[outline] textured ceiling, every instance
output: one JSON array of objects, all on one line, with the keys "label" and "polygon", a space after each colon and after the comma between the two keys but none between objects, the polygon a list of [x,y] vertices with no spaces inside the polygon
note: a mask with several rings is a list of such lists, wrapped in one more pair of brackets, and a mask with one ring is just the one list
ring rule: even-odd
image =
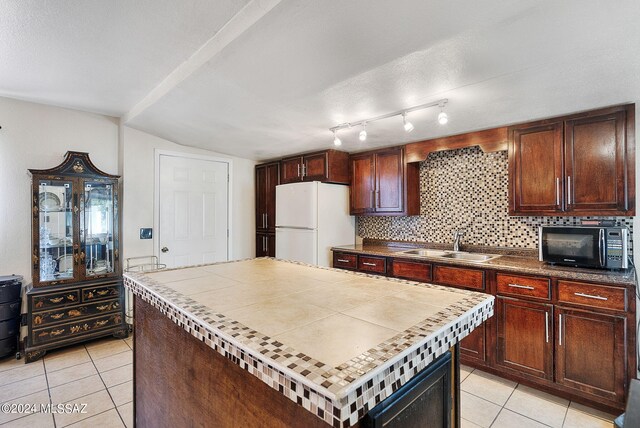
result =
[{"label": "textured ceiling", "polygon": [[[378,1],[255,0],[251,2],[90,2],[91,7],[79,7],[87,2],[56,1],[65,7],[42,8],[23,2],[12,3],[8,16],[0,16],[0,94],[124,117],[128,125],[179,143],[258,160],[334,146],[328,128],[342,122],[352,122],[447,97],[450,123],[443,127],[436,123],[437,107],[409,114],[416,130],[405,134],[399,116],[369,124],[367,143],[357,141],[358,129],[340,131],[344,150],[355,151],[448,135],[640,99],[640,25],[640,4],[637,0],[603,1],[461,1],[447,2],[416,0]],[[55,32],[55,23],[65,28]]]}]

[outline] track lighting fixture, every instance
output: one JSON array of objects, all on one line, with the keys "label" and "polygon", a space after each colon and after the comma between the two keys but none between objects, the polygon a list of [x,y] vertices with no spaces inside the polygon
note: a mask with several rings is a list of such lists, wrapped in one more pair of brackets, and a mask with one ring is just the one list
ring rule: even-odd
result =
[{"label": "track lighting fixture", "polygon": [[334,136],[334,145],[337,146],[341,146],[342,142],[340,138],[337,135],[337,130],[333,130]]},{"label": "track lighting fixture", "polygon": [[404,129],[406,132],[410,132],[414,130],[414,128],[413,124],[406,119],[406,112],[403,112],[402,116],[403,118],[403,123]]},{"label": "track lighting fixture", "polygon": [[359,140],[363,142],[365,141],[367,137],[366,126],[366,122],[363,122],[362,125],[362,129],[359,134]]},{"label": "track lighting fixture", "polygon": [[367,138],[366,124],[369,122],[380,120],[395,116],[401,115],[403,119],[403,127],[406,132],[410,132],[414,130],[414,125],[406,119],[407,114],[411,112],[436,106],[439,106],[441,110],[438,116],[438,121],[442,126],[448,122],[448,115],[443,111],[444,107],[448,101],[448,99],[442,99],[437,101],[412,107],[402,110],[367,119],[362,120],[355,122],[348,122],[337,125],[329,129],[334,135],[334,145],[339,146],[343,143],[337,135],[338,130],[349,128],[362,125],[362,129],[359,133],[359,140],[364,142]]}]

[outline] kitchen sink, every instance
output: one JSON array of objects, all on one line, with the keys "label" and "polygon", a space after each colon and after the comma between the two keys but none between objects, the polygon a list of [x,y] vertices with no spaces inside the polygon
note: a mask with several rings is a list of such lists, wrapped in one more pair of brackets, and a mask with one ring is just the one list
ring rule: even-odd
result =
[{"label": "kitchen sink", "polygon": [[443,250],[425,249],[413,249],[400,252],[403,254],[427,257],[437,257],[461,260],[473,262],[485,262],[500,257],[500,255],[478,253],[456,252]]},{"label": "kitchen sink", "polygon": [[432,257],[442,257],[446,255],[448,253],[445,251],[440,250],[424,249],[412,249],[414,250],[402,251],[403,254],[415,255],[419,256]]},{"label": "kitchen sink", "polygon": [[499,255],[490,254],[470,253],[457,253],[451,252],[453,253],[448,253],[440,257],[463,260],[467,261],[482,262],[491,260],[501,256]]}]

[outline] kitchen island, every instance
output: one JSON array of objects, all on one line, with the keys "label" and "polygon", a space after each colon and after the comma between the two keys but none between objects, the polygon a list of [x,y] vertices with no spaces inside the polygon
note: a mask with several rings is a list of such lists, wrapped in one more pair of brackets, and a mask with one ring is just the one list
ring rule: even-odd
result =
[{"label": "kitchen island", "polygon": [[[266,258],[125,275],[125,284],[135,295],[134,403],[136,426],[356,426],[375,407],[456,345],[463,338],[493,314],[494,297],[482,293],[344,271]],[[453,369],[451,392],[460,381]],[[460,415],[448,413],[448,420],[455,421]],[[454,410],[458,399],[454,393],[452,399]],[[454,354],[453,368],[459,364]]]}]

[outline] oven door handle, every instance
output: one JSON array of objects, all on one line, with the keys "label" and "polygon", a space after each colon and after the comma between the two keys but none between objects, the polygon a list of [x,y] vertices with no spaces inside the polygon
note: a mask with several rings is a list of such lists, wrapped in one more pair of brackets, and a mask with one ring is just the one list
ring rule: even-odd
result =
[{"label": "oven door handle", "polygon": [[599,257],[600,267],[605,267],[605,238],[604,229],[600,228],[602,229],[599,229]]}]

